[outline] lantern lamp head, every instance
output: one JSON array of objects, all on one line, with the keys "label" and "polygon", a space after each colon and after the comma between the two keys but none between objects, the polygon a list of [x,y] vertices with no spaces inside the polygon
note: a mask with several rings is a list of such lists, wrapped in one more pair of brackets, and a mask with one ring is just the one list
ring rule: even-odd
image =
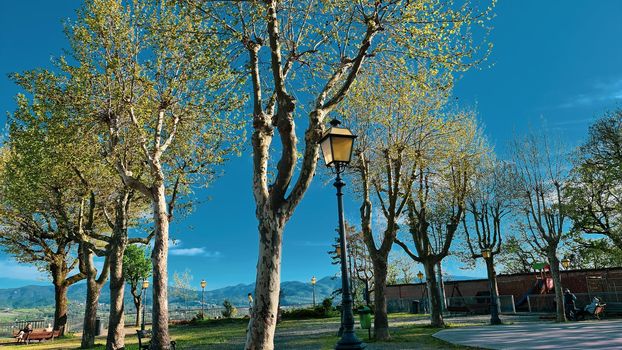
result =
[{"label": "lantern lamp head", "polygon": [[315,276],[314,275],[311,279],[311,284],[314,285],[316,284],[317,280]]},{"label": "lantern lamp head", "polygon": [[422,271],[419,271],[417,274],[418,279],[421,280],[422,280],[424,275]]},{"label": "lantern lamp head", "polygon": [[492,252],[490,248],[486,248],[482,250],[482,256],[484,259],[488,259],[491,258],[492,254]]},{"label": "lantern lamp head", "polygon": [[142,289],[148,289],[149,287],[149,282],[148,280],[144,280],[142,284]]},{"label": "lantern lamp head", "polygon": [[568,269],[569,268],[571,264],[571,260],[568,258],[564,258],[561,262],[561,263],[564,268],[564,269]]},{"label": "lantern lamp head", "polygon": [[204,279],[200,282],[200,284],[202,289],[204,289],[206,287],[207,283]]},{"label": "lantern lamp head", "polygon": [[340,121],[334,119],[330,122],[331,127],[324,132],[319,142],[321,147],[322,152],[326,166],[330,167],[339,164],[348,164],[351,160],[353,148],[354,140],[357,136],[352,133],[349,129],[345,128],[339,127]]}]

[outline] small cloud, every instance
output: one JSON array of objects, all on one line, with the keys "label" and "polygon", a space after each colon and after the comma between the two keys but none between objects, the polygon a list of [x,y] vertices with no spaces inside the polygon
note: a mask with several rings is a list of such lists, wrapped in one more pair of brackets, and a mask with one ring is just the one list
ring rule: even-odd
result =
[{"label": "small cloud", "polygon": [[217,251],[209,251],[204,247],[196,247],[194,248],[174,248],[169,250],[169,254],[175,256],[200,256],[210,258],[218,258],[222,257],[221,252]]},{"label": "small cloud", "polygon": [[608,83],[600,83],[594,84],[590,93],[579,94],[570,100],[557,106],[560,108],[570,108],[588,106],[597,103],[605,102],[609,101],[622,100],[622,78]]}]

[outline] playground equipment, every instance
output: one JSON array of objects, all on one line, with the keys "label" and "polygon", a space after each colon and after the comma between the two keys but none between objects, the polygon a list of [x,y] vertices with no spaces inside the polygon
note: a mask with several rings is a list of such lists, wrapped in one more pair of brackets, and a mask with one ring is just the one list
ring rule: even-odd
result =
[{"label": "playground equipment", "polygon": [[516,309],[521,307],[528,302],[530,295],[537,295],[548,294],[554,289],[554,285],[553,280],[550,274],[550,266],[545,263],[534,263],[532,266],[537,272],[535,276],[536,280],[531,288],[529,289],[516,301],[515,305]]}]

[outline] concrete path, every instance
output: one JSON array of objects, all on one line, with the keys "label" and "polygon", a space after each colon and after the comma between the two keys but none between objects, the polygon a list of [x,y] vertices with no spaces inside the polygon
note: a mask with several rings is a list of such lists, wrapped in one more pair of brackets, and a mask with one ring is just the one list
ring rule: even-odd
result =
[{"label": "concrete path", "polygon": [[456,344],[489,349],[506,349],[510,350],[535,349],[622,349],[622,320],[574,322],[562,324],[550,323],[527,323],[497,326],[468,327],[444,330],[436,333],[434,337]]}]

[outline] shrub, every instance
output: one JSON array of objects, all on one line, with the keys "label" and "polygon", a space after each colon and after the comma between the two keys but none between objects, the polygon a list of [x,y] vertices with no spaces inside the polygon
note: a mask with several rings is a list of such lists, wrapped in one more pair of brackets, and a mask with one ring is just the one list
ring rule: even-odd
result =
[{"label": "shrub", "polygon": [[288,310],[283,312],[282,319],[293,319],[300,320],[304,319],[327,318],[332,317],[339,316],[339,314],[332,306],[332,299],[327,304],[325,298],[325,302],[318,306],[309,308],[294,309]]},{"label": "shrub", "polygon": [[231,318],[236,316],[237,314],[237,308],[236,308],[232,305],[230,301],[224,299],[223,306],[226,309],[222,311],[222,313],[223,317],[227,318]]}]

